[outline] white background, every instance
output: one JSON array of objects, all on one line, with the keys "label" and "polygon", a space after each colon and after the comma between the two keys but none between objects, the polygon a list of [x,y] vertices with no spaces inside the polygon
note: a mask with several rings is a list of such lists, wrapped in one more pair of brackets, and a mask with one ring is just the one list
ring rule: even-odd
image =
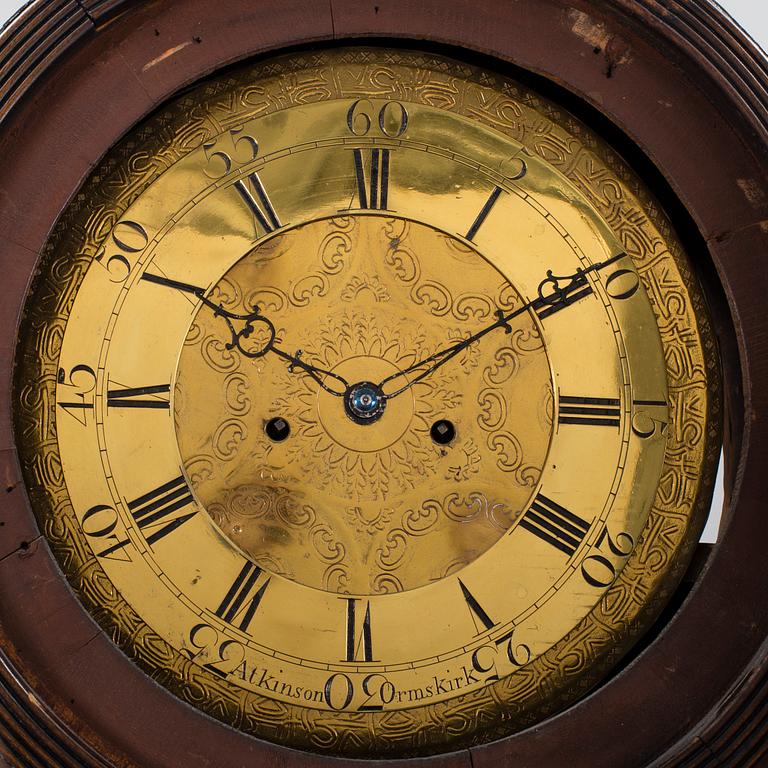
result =
[{"label": "white background", "polygon": [[719,5],[729,13],[752,37],[761,46],[764,51],[768,50],[768,6],[764,0],[720,0]]},{"label": "white background", "polygon": [[[764,50],[768,50],[768,4],[763,0],[720,0],[720,6],[732,15],[735,20],[741,25]],[[712,512],[702,540],[712,542],[716,540],[722,506],[722,476],[720,476],[713,501]],[[0,0],[0,24],[4,23],[19,9],[28,3],[23,0]]]}]

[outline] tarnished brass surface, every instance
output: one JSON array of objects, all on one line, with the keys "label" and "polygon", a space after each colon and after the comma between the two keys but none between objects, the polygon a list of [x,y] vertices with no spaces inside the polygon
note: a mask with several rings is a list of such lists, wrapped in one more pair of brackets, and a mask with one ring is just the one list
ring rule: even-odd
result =
[{"label": "tarnished brass surface", "polygon": [[[550,370],[540,333],[530,313],[517,320],[514,334],[503,344],[472,345],[454,361],[388,403],[383,417],[373,425],[356,425],[345,412],[342,399],[318,387],[316,382],[273,356],[249,360],[226,348],[229,328],[205,305],[195,317],[181,355],[176,385],[175,418],[181,456],[197,497],[222,531],[260,566],[309,586],[352,594],[395,592],[438,581],[473,561],[499,539],[526,507],[541,474],[552,428],[552,388]],[[276,326],[283,345],[354,382],[380,381],[466,334],[467,322],[491,323],[495,306],[510,311],[524,303],[498,271],[464,243],[415,222],[370,215],[320,220],[266,240],[233,266],[211,292],[229,311],[242,312],[256,304]],[[429,434],[433,422],[448,417],[459,431],[449,448],[435,444]],[[502,407],[507,413],[505,429],[518,454],[501,458],[494,446]],[[276,415],[287,419],[293,432],[286,442],[270,441],[263,426]],[[324,286],[307,302],[304,285]],[[431,514],[413,520],[422,504]]]},{"label": "tarnished brass surface", "polygon": [[[42,527],[83,603],[123,649],[174,694],[245,732],[302,748],[355,755],[434,753],[494,738],[539,720],[588,690],[651,622],[679,576],[705,514],[719,443],[717,363],[703,301],[673,232],[640,181],[586,127],[529,91],[495,75],[430,55],[360,48],[282,58],[203,84],[148,120],[100,165],[56,227],[30,295],[18,354],[16,428],[27,486]],[[527,306],[445,363],[396,395],[374,423],[356,424],[344,409],[339,382],[382,381]],[[428,432],[439,418],[456,424],[455,440],[438,446]],[[281,416],[292,429],[283,443],[268,438],[264,423]],[[302,364],[331,371],[313,379]]]}]

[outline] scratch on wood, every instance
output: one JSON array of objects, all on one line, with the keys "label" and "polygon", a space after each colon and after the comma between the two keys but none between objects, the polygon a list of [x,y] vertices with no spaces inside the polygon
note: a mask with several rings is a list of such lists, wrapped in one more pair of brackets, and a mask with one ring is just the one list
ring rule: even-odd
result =
[{"label": "scratch on wood", "polygon": [[719,244],[729,241],[735,236],[756,227],[763,233],[768,234],[768,219],[764,219],[741,227],[716,232],[707,238],[706,241],[710,245],[714,243]]},{"label": "scratch on wood", "polygon": [[572,31],[591,46],[596,47],[604,48],[608,41],[609,35],[604,24],[595,22],[592,18],[585,13],[574,9],[569,12],[569,16],[572,22]]},{"label": "scratch on wood", "polygon": [[79,646],[80,650],[84,649],[101,635],[101,632],[95,632],[89,639],[84,642]]},{"label": "scratch on wood", "polygon": [[737,184],[742,191],[748,202],[754,206],[758,206],[765,202],[766,195],[760,184],[755,179],[737,179]]},{"label": "scratch on wood", "polygon": [[142,68],[142,72],[144,72],[155,66],[163,61],[189,46],[192,45],[192,41],[187,41],[183,43],[167,50],[157,57],[146,63]]},{"label": "scratch on wood", "polygon": [[586,13],[571,8],[569,15],[572,32],[591,47],[595,55],[604,55],[604,65],[603,74],[610,79],[618,66],[629,63],[632,59],[630,46],[621,38],[610,33],[604,23],[596,21]]}]

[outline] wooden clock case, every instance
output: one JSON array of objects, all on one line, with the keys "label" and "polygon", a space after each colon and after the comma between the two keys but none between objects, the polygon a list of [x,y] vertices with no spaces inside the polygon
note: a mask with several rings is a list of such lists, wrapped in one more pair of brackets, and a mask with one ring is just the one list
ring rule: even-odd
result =
[{"label": "wooden clock case", "polygon": [[321,766],[346,768],[359,762],[298,752],[249,738],[182,704],[131,664],[79,606],[41,536],[22,485],[12,430],[11,377],[19,314],[38,256],[58,215],[108,148],[158,105],[215,69],[270,52],[347,41],[431,48],[537,81],[600,131],[647,177],[681,230],[709,296],[718,334],[726,387],[725,453],[727,506],[719,543],[711,549],[689,594],[640,652],[605,684],[560,715],[502,741],[434,758],[370,762],[374,766],[449,768],[563,768],[747,766],[768,764],[768,574],[765,476],[768,459],[768,77],[764,56],[722,12],[705,0],[239,0],[212,3],[201,0],[37,0],[21,12],[0,34],[0,473],[4,495],[0,509],[0,749],[10,765],[61,768],[112,766],[215,768]]}]

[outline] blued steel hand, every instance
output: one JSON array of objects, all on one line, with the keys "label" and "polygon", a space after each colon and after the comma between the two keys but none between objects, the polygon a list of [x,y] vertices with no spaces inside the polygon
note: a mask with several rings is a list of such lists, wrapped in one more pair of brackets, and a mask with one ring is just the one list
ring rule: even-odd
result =
[{"label": "blued steel hand", "polygon": [[[236,348],[245,356],[252,359],[260,358],[270,352],[285,360],[288,364],[289,371],[293,372],[298,369],[306,373],[323,389],[333,395],[340,397],[344,396],[350,386],[344,378],[330,371],[308,363],[302,359],[302,351],[298,350],[295,355],[288,353],[277,346],[276,330],[273,323],[255,306],[251,312],[246,314],[234,313],[207,298],[204,288],[144,272],[142,279],[177,289],[195,296],[214,312],[214,316],[222,317],[228,326],[232,339],[226,346],[227,350]],[[262,324],[266,329],[266,339],[263,343],[244,345],[242,340],[249,340],[256,329],[256,324]],[[340,392],[325,383],[325,378],[333,380],[343,387]],[[244,323],[238,331],[235,322]]]},{"label": "blued steel hand", "polygon": [[[547,270],[547,275],[538,286],[536,297],[515,310],[505,315],[499,308],[496,312],[497,320],[474,334],[386,378],[378,385],[388,400],[400,395],[455,357],[468,347],[498,328],[504,328],[506,333],[511,333],[510,321],[530,310],[535,310],[542,319],[580,300],[592,292],[586,276],[590,273],[600,270],[616,262],[627,255],[624,251],[607,260],[597,263],[566,276],[554,276],[551,270]],[[390,393],[383,392],[385,385],[414,373],[418,374],[398,389]]]}]

